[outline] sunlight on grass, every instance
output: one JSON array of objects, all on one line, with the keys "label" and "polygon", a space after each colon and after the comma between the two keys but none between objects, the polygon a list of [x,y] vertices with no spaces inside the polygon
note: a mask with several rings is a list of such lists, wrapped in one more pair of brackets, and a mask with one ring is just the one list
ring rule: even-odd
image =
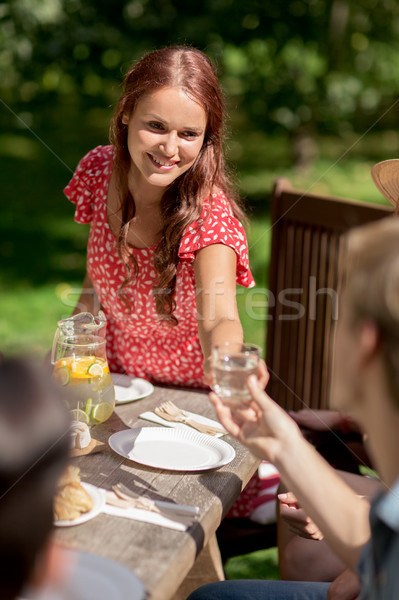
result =
[{"label": "sunlight on grass", "polygon": [[278,561],[278,552],[276,547],[274,547],[235,557],[228,560],[225,568],[226,574],[229,579],[262,579],[279,580]]},{"label": "sunlight on grass", "polygon": [[266,331],[265,326],[267,311],[267,304],[268,296],[266,286],[268,265],[269,261],[269,251],[271,238],[270,221],[269,217],[252,217],[247,233],[249,251],[250,267],[257,286],[253,288],[247,289],[240,286],[237,287],[237,301],[240,317],[244,331],[245,340],[258,345],[262,348],[264,357]]},{"label": "sunlight on grass", "polygon": [[394,132],[388,132],[343,138],[324,137],[316,140],[318,157],[309,167],[300,169],[293,167],[291,153],[292,141],[287,137],[273,138],[258,133],[240,137],[240,141],[232,146],[232,159],[239,165],[240,177],[240,189],[244,195],[256,198],[257,203],[256,208],[263,208],[258,205],[262,198],[268,198],[276,177],[287,177],[291,182],[293,187],[317,194],[334,195],[355,200],[385,204],[385,200],[375,187],[370,176],[371,167],[386,155],[387,147],[392,147],[392,153],[396,153],[398,134]]},{"label": "sunlight on grass", "polygon": [[0,329],[1,349],[5,355],[30,354],[42,359],[51,347],[58,320],[63,317],[70,315],[71,309],[65,306],[57,295],[56,286],[52,285],[33,288],[21,287],[12,290],[0,289]]}]

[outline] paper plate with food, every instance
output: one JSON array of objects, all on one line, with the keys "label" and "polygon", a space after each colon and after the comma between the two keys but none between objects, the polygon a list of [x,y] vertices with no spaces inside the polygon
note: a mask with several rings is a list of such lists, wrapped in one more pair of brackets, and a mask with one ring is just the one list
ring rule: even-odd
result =
[{"label": "paper plate with food", "polygon": [[54,525],[62,527],[73,526],[81,524],[97,516],[103,509],[105,502],[105,497],[101,490],[90,484],[81,482],[79,474],[79,468],[69,465],[60,480],[56,496],[54,502]]}]

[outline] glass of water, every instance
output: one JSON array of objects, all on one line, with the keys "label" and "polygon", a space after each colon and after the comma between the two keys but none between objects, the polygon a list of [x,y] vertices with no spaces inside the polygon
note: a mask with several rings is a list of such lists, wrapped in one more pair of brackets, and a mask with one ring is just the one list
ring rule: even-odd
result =
[{"label": "glass of water", "polygon": [[257,375],[261,349],[257,346],[252,344],[242,343],[227,342],[222,344],[217,345],[212,348],[211,364],[212,376],[213,380],[212,384],[212,388],[225,403],[231,405],[248,404],[251,399],[250,393],[247,386],[247,379],[252,374]]}]

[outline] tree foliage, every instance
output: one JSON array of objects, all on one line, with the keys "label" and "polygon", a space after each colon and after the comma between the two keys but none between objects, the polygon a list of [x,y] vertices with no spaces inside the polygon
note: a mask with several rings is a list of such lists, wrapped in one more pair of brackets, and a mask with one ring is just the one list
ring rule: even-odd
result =
[{"label": "tree foliage", "polygon": [[2,100],[25,112],[31,104],[62,99],[77,103],[90,102],[109,105],[119,94],[118,84],[129,64],[148,50],[168,44],[183,43],[194,45],[207,52],[219,67],[222,82],[233,109],[245,125],[267,131],[284,130],[293,133],[302,131],[342,133],[361,130],[377,121],[384,127],[392,127],[395,122],[399,87],[399,4],[393,0],[235,0],[96,0],[10,0],[0,5],[0,93]]}]

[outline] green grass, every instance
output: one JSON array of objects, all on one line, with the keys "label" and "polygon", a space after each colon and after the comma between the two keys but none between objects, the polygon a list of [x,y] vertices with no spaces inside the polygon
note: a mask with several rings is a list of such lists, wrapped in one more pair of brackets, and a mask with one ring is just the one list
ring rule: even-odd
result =
[{"label": "green grass", "polygon": [[277,548],[267,548],[269,549],[260,550],[252,553],[234,557],[228,560],[225,569],[226,575],[228,579],[268,579],[279,580]]},{"label": "green grass", "polygon": [[[51,347],[53,336],[55,332],[57,321],[62,318],[70,315],[71,307],[65,305],[65,299],[72,286],[63,283],[56,285],[49,284],[32,288],[25,285],[20,285],[11,289],[0,289],[0,330],[1,350],[6,355],[29,354],[42,359]],[[79,289],[79,285],[75,285],[75,289]]]},{"label": "green grass", "polygon": [[238,286],[237,289],[237,301],[240,317],[243,327],[246,341],[257,344],[264,350],[266,333],[265,326],[267,311],[267,300],[268,298],[266,289],[270,242],[271,238],[270,221],[269,216],[261,216],[253,218],[248,231],[248,242],[250,261],[250,267],[256,283],[256,287],[248,289]]}]

